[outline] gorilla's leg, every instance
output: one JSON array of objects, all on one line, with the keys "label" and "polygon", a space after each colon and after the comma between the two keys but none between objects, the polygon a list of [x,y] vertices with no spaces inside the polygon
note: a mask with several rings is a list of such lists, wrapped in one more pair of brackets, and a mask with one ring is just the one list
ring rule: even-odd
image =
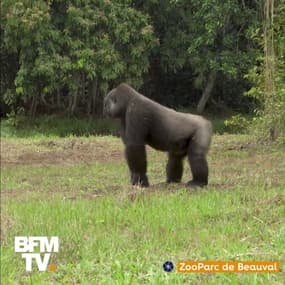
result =
[{"label": "gorilla's leg", "polygon": [[206,158],[208,147],[204,147],[200,145],[200,143],[194,140],[192,140],[189,145],[188,152],[188,157],[192,173],[193,179],[187,183],[187,186],[191,186],[194,187],[198,186],[202,187],[207,185],[208,183],[208,164]]},{"label": "gorilla's leg", "polygon": [[183,159],[185,155],[177,154],[169,152],[168,155],[168,160],[166,168],[167,179],[167,183],[176,182],[180,182],[182,177],[183,171]]},{"label": "gorilla's leg", "polygon": [[127,145],[125,151],[127,161],[131,174],[131,181],[132,185],[138,185],[144,187],[148,187],[149,185],[148,179],[146,175],[147,163],[145,146],[143,145]]}]

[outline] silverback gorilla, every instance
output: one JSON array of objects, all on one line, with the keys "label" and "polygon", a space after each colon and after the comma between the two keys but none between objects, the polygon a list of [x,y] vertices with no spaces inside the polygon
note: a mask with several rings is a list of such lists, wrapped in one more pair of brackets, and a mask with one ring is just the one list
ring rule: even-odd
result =
[{"label": "silverback gorilla", "polygon": [[183,169],[183,159],[187,154],[192,172],[192,180],[187,183],[187,186],[193,187],[198,186],[202,187],[208,184],[208,166],[206,156],[210,145],[212,133],[211,123],[202,117],[197,115],[178,112],[163,106],[142,95],[125,83],[122,83],[106,95],[104,99],[104,113],[110,117],[120,119],[121,127],[121,135],[125,148],[125,152],[126,158],[131,175],[131,181],[132,185],[139,185],[143,187],[149,187],[149,182],[146,174],[147,168],[146,152],[145,145],[147,144],[158,150],[168,152],[168,160],[166,168],[167,182],[180,182],[182,177]]}]

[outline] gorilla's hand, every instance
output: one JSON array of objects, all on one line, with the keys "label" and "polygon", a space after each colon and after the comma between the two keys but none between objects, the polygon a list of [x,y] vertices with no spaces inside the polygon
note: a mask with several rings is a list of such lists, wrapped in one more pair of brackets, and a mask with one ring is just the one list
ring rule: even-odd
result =
[{"label": "gorilla's hand", "polygon": [[132,185],[135,185],[143,187],[149,187],[149,182],[147,177],[144,173],[143,175],[136,173],[132,173],[131,176],[131,181]]}]

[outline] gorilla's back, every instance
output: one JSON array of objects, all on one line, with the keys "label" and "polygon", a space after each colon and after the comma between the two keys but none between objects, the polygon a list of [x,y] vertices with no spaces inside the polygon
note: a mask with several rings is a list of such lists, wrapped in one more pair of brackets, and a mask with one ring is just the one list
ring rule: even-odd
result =
[{"label": "gorilla's back", "polygon": [[151,101],[151,105],[148,104],[148,98],[144,97],[144,104],[146,104],[146,108],[149,112],[148,118],[149,130],[148,135],[146,139],[146,143],[152,147],[158,150],[165,151],[173,150],[175,152],[184,152],[188,146],[189,142],[196,130],[205,122],[207,122],[205,119],[199,116],[185,113],[178,112],[174,110],[161,105],[155,102]]},{"label": "gorilla's back", "polygon": [[139,128],[143,129],[144,125],[148,130],[145,140],[145,143],[158,150],[163,151],[172,151],[178,153],[185,152],[192,137],[197,134],[197,130],[201,133],[205,128],[205,134],[209,132],[209,123],[207,120],[200,116],[187,113],[178,112],[172,109],[166,107],[138,93],[133,99],[131,105],[132,112],[135,116],[140,118],[140,122],[137,122]]}]

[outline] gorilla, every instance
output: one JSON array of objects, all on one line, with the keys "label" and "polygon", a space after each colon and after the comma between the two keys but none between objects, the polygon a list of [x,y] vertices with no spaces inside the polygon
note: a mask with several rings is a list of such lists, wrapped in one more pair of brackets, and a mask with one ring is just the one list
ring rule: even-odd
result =
[{"label": "gorilla", "polygon": [[146,144],[157,150],[168,152],[168,160],[166,168],[167,182],[180,182],[183,174],[183,159],[187,154],[192,174],[192,180],[187,183],[187,186],[194,187],[202,187],[208,185],[208,166],[206,156],[211,142],[212,130],[212,124],[201,116],[185,113],[181,113],[161,105],[144,96],[125,83],[122,83],[107,94],[104,99],[104,114],[110,117],[120,119],[120,131],[122,140],[125,146],[125,155],[130,172],[132,185],[138,185],[142,187],[149,187],[149,182],[147,176]]}]

